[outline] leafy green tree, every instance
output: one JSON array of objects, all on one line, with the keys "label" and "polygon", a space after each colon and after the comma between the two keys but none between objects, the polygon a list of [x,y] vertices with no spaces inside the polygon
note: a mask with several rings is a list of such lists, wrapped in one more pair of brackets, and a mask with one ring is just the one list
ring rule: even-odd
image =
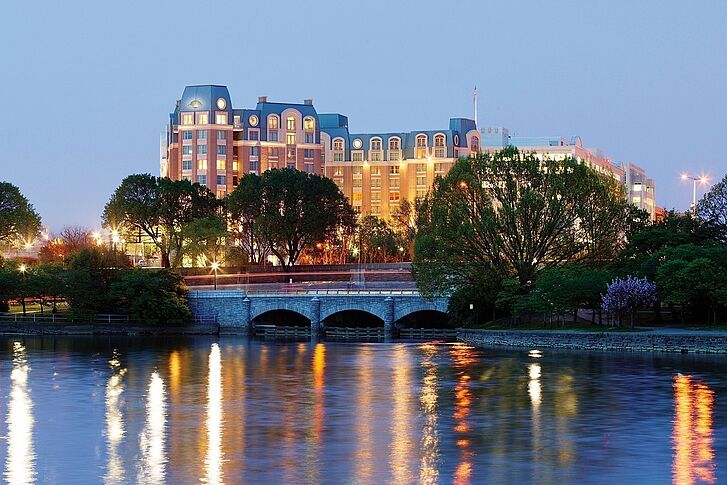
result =
[{"label": "leafy green tree", "polygon": [[225,202],[233,244],[243,252],[248,262],[254,264],[264,264],[270,252],[270,247],[266,240],[262,231],[262,224],[260,224],[263,208],[263,195],[262,178],[256,174],[246,174],[241,179],[237,188],[226,198]]},{"label": "leafy green tree", "polygon": [[287,168],[267,170],[261,176],[261,193],[262,209],[256,223],[260,225],[261,240],[285,267],[289,267],[295,264],[302,252],[319,242],[335,236],[341,228],[352,227],[355,223],[354,213],[346,198],[331,179]]},{"label": "leafy green tree", "polygon": [[130,267],[130,263],[127,257],[122,253],[113,249],[97,248],[87,248],[71,256],[67,262],[68,268],[63,275],[65,282],[65,292],[73,317],[81,319],[90,319],[100,313],[113,313],[117,311],[113,301],[109,297],[109,289],[119,274],[119,270]]},{"label": "leafy green tree", "polygon": [[[628,226],[630,211],[613,183],[584,164],[570,158],[562,160],[541,160],[534,154],[521,153],[513,146],[499,152],[460,160],[443,179],[439,178],[419,208],[418,231],[415,243],[415,271],[420,289],[426,293],[432,290],[445,293],[474,281],[482,271],[494,271],[503,278],[516,278],[523,293],[531,289],[539,270],[589,258],[596,259],[612,256],[612,247],[618,247]],[[607,212],[603,217],[588,215],[594,207]]]},{"label": "leafy green tree", "polygon": [[719,235],[718,239],[723,243],[727,243],[727,174],[721,181],[713,186],[710,190],[697,204],[697,214],[699,218],[714,226]]},{"label": "leafy green tree", "polygon": [[140,231],[151,239],[160,252],[163,267],[179,267],[183,260],[184,231],[187,225],[198,219],[216,215],[221,204],[212,192],[205,187],[185,180],[176,181],[166,178],[159,178],[146,174],[127,176],[115,191],[104,210],[103,219],[105,225],[114,228],[124,228],[131,231]]},{"label": "leafy green tree", "polygon": [[402,258],[403,242],[385,221],[373,215],[363,216],[358,225],[358,235],[360,244],[361,258],[362,262],[367,263],[386,262]]},{"label": "leafy green tree", "polygon": [[211,261],[221,261],[224,256],[223,242],[227,233],[227,224],[222,216],[216,214],[207,217],[203,217],[195,219],[185,225],[182,231],[183,253],[193,259],[193,261],[202,261],[204,265]]},{"label": "leafy green tree", "polygon": [[121,271],[117,280],[111,283],[108,294],[115,307],[122,313],[129,315],[131,321],[148,325],[180,325],[189,322],[191,314],[187,304],[187,292],[182,277],[173,271],[162,269],[131,269]]},{"label": "leafy green tree", "polygon": [[9,311],[9,300],[14,300],[18,295],[18,289],[22,284],[20,271],[8,265],[3,265],[0,269],[0,312],[5,312]]},{"label": "leafy green tree", "polygon": [[391,217],[394,229],[403,237],[406,242],[406,246],[409,258],[412,260],[414,256],[414,244],[417,232],[417,215],[416,204],[405,199],[403,199]]},{"label": "leafy green tree", "polygon": [[8,182],[0,182],[0,245],[6,245],[11,243],[20,237],[27,241],[31,241],[40,233],[41,221],[40,217],[28,200],[21,193],[17,187]]},{"label": "leafy green tree", "polygon": [[657,258],[660,263],[656,270],[656,280],[659,296],[664,303],[678,307],[682,310],[682,320],[684,320],[685,309],[689,309],[694,314],[707,310],[707,319],[716,324],[719,310],[727,308],[727,253],[727,248],[723,245],[716,245],[705,247],[693,245],[683,245],[675,248],[668,248],[658,253]]}]

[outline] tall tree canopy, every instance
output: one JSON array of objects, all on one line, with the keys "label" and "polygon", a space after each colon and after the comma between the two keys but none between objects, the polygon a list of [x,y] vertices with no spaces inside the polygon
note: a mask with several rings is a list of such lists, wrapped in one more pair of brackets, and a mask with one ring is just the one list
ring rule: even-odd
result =
[{"label": "tall tree canopy", "polygon": [[700,218],[715,227],[719,233],[719,239],[723,242],[727,242],[727,174],[719,183],[714,185],[711,189],[697,204],[697,213]]},{"label": "tall tree canopy", "polygon": [[241,249],[249,263],[256,264],[264,263],[270,252],[269,246],[264,239],[262,231],[262,224],[259,223],[262,212],[263,193],[262,186],[263,178],[252,173],[242,177],[238,186],[225,200],[231,236],[234,244]]},{"label": "tall tree canopy", "polygon": [[493,271],[505,278],[516,278],[521,286],[529,286],[541,269],[590,258],[597,259],[611,257],[620,246],[627,228],[631,211],[619,184],[572,158],[561,160],[541,160],[534,154],[521,153],[513,146],[499,152],[460,160],[443,179],[437,179],[432,189],[419,208],[418,229],[415,245],[415,269],[420,287],[425,293],[451,292],[459,287],[476,285],[486,272]]},{"label": "tall tree canopy", "polygon": [[[105,208],[103,216],[104,224],[112,228],[140,231],[148,236],[160,250],[163,267],[176,267],[182,264],[184,244],[184,235],[189,225],[198,219],[220,217],[219,210],[221,204],[212,192],[205,187],[185,180],[176,181],[166,178],[158,178],[148,174],[140,174],[126,177],[115,191]],[[195,232],[197,239],[206,239],[197,231],[203,226],[198,225]],[[215,230],[219,224],[208,224]]]},{"label": "tall tree canopy", "polygon": [[331,179],[287,168],[267,170],[259,176],[253,174],[245,175],[237,189],[230,196],[228,204],[234,227],[243,227],[242,238],[248,238],[250,242],[246,243],[251,252],[258,246],[266,248],[286,266],[295,265],[303,250],[334,235],[338,231],[354,225],[354,213],[347,200]]},{"label": "tall tree canopy", "polygon": [[0,245],[9,244],[18,238],[22,238],[29,242],[35,238],[40,232],[41,221],[40,217],[28,200],[21,193],[17,187],[8,182],[0,182]]}]

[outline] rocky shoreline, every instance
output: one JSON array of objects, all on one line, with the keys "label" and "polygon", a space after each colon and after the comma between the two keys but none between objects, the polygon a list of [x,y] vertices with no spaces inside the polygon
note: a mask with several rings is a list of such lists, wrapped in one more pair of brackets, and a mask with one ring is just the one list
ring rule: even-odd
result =
[{"label": "rocky shoreline", "polygon": [[517,330],[487,330],[459,329],[457,336],[459,341],[482,347],[549,348],[594,351],[649,352],[704,354],[727,354],[727,332],[707,331],[690,333],[686,332],[663,332],[658,330],[637,332],[596,332]]}]

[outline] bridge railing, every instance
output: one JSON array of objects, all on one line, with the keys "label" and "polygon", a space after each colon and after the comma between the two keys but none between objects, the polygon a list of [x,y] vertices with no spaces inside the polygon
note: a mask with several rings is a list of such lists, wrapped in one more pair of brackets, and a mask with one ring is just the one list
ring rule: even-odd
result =
[{"label": "bridge railing", "polygon": [[417,296],[420,294],[418,290],[412,289],[406,289],[398,290],[392,289],[366,290],[344,289],[311,289],[307,290],[303,289],[289,289],[284,288],[272,290],[268,289],[252,290],[243,290],[245,294],[263,296],[267,295],[271,296],[284,295],[371,295],[413,295]]}]

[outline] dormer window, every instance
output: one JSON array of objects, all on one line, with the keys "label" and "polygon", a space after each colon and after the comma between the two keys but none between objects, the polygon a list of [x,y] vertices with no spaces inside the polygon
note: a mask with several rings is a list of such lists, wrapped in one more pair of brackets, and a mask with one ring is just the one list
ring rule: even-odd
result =
[{"label": "dormer window", "polygon": [[194,117],[193,113],[183,113],[182,116],[182,124],[185,125],[192,125],[194,122]]},{"label": "dormer window", "polygon": [[444,147],[445,145],[445,136],[443,135],[436,135],[435,138],[435,147]]},{"label": "dormer window", "polygon": [[471,138],[470,148],[471,152],[476,153],[480,151],[479,139],[476,135]]},{"label": "dormer window", "polygon": [[333,162],[340,162],[344,161],[344,140],[340,138],[333,139]]},{"label": "dormer window", "polygon": [[421,134],[416,136],[416,158],[426,158],[427,154],[427,135]]},{"label": "dormer window", "polygon": [[434,140],[435,147],[434,152],[434,156],[437,158],[446,158],[446,151],[445,136],[442,134],[436,134]]},{"label": "dormer window", "polygon": [[227,114],[225,113],[216,113],[215,119],[215,123],[219,125],[226,125],[227,123]]},{"label": "dormer window", "polygon": [[311,117],[305,117],[303,121],[303,125],[304,131],[314,131],[315,127],[315,122],[313,118]]},{"label": "dormer window", "polygon": [[296,121],[295,117],[291,116],[289,116],[286,121],[286,126],[288,131],[295,131],[296,129]]}]

